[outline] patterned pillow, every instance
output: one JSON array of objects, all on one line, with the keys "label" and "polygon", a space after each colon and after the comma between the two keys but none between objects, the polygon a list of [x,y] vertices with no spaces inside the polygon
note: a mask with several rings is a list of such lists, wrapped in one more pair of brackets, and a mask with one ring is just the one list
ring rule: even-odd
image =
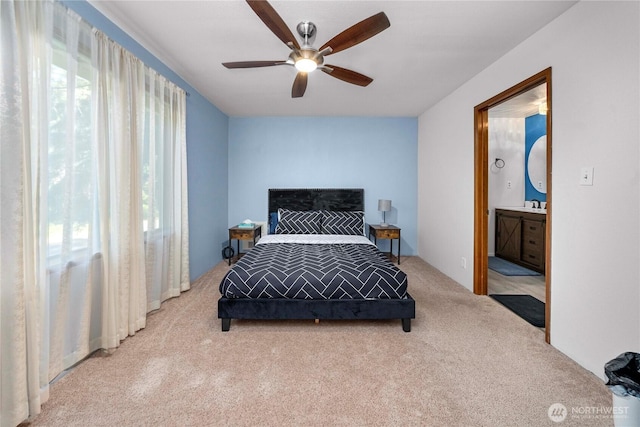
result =
[{"label": "patterned pillow", "polygon": [[279,212],[280,219],[275,230],[275,234],[320,234],[322,214],[320,211],[292,211],[285,209],[279,209],[278,214]]},{"label": "patterned pillow", "polygon": [[322,222],[322,233],[325,234],[348,235],[364,235],[364,211],[322,211],[323,215]]}]

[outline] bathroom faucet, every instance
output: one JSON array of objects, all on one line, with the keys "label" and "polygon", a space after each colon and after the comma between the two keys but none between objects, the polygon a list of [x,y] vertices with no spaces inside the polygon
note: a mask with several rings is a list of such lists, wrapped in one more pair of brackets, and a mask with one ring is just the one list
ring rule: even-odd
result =
[{"label": "bathroom faucet", "polygon": [[[532,207],[537,209],[541,208],[541,203],[540,201],[536,199],[532,199]],[[537,202],[537,206],[536,204]]]}]

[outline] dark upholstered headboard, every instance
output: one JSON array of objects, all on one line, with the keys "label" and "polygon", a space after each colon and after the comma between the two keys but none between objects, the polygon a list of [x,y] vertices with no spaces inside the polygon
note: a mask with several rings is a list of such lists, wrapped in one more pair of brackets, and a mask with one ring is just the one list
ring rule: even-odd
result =
[{"label": "dark upholstered headboard", "polygon": [[321,210],[344,211],[364,211],[364,189],[269,189],[268,204],[268,209],[269,229],[272,230],[272,222],[273,214],[277,212],[279,208],[300,211]]}]

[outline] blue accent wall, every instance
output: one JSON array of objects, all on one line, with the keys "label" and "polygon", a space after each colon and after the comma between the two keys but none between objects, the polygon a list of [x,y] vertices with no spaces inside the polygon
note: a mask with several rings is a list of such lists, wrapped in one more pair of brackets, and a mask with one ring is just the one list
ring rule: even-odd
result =
[{"label": "blue accent wall", "polygon": [[192,281],[209,270],[222,259],[221,249],[228,236],[227,230],[228,172],[227,168],[228,150],[228,117],[201,95],[173,71],[103,15],[86,1],[62,1],[63,4],[142,60],[146,64],[190,93],[186,100],[187,114],[186,127],[189,201],[190,259],[190,271]]},{"label": "blue accent wall", "polygon": [[531,182],[528,169],[529,154],[534,143],[542,136],[546,135],[546,116],[544,115],[537,114],[526,118],[525,119],[525,200],[529,200],[536,199],[542,202],[546,202],[546,193],[540,193]]},{"label": "blue accent wall", "polygon": [[[229,122],[229,227],[245,219],[267,221],[267,197],[269,188],[364,188],[366,222],[371,223],[382,223],[382,214],[377,211],[377,199],[392,199],[392,211],[386,214],[387,222],[402,228],[402,255],[413,255],[417,253],[417,143],[418,132],[417,118],[343,117],[230,117]],[[380,250],[388,250],[388,240],[379,241]]]},{"label": "blue accent wall", "polygon": [[220,112],[216,107],[201,96],[194,97],[192,94],[187,100],[187,160],[189,195],[190,267],[192,280],[207,272],[222,259],[221,251],[226,244],[228,237],[227,223],[228,205],[228,117]]}]

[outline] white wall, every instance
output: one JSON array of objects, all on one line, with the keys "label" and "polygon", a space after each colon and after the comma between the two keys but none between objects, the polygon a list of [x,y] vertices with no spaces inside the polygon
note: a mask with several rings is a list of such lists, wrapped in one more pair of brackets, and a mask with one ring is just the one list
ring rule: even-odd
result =
[{"label": "white wall", "polygon": [[[472,263],[461,269],[460,257],[473,258],[473,172],[474,136],[473,107],[548,67],[552,66],[553,176],[551,302],[551,344],[591,371],[603,377],[603,364],[626,350],[640,352],[640,159],[639,155],[640,77],[639,35],[640,6],[638,2],[584,2],[579,3],[419,117],[418,252],[421,257],[469,289],[473,288]],[[578,181],[581,166],[594,166],[594,186],[579,186]]]},{"label": "white wall", "polygon": [[[525,118],[497,118],[491,117],[491,110],[489,110],[488,161],[489,165],[488,176],[488,203],[490,211],[488,233],[488,255],[492,257],[495,253],[495,207],[523,206],[525,198]],[[502,169],[495,165],[496,157],[504,161]]]}]

